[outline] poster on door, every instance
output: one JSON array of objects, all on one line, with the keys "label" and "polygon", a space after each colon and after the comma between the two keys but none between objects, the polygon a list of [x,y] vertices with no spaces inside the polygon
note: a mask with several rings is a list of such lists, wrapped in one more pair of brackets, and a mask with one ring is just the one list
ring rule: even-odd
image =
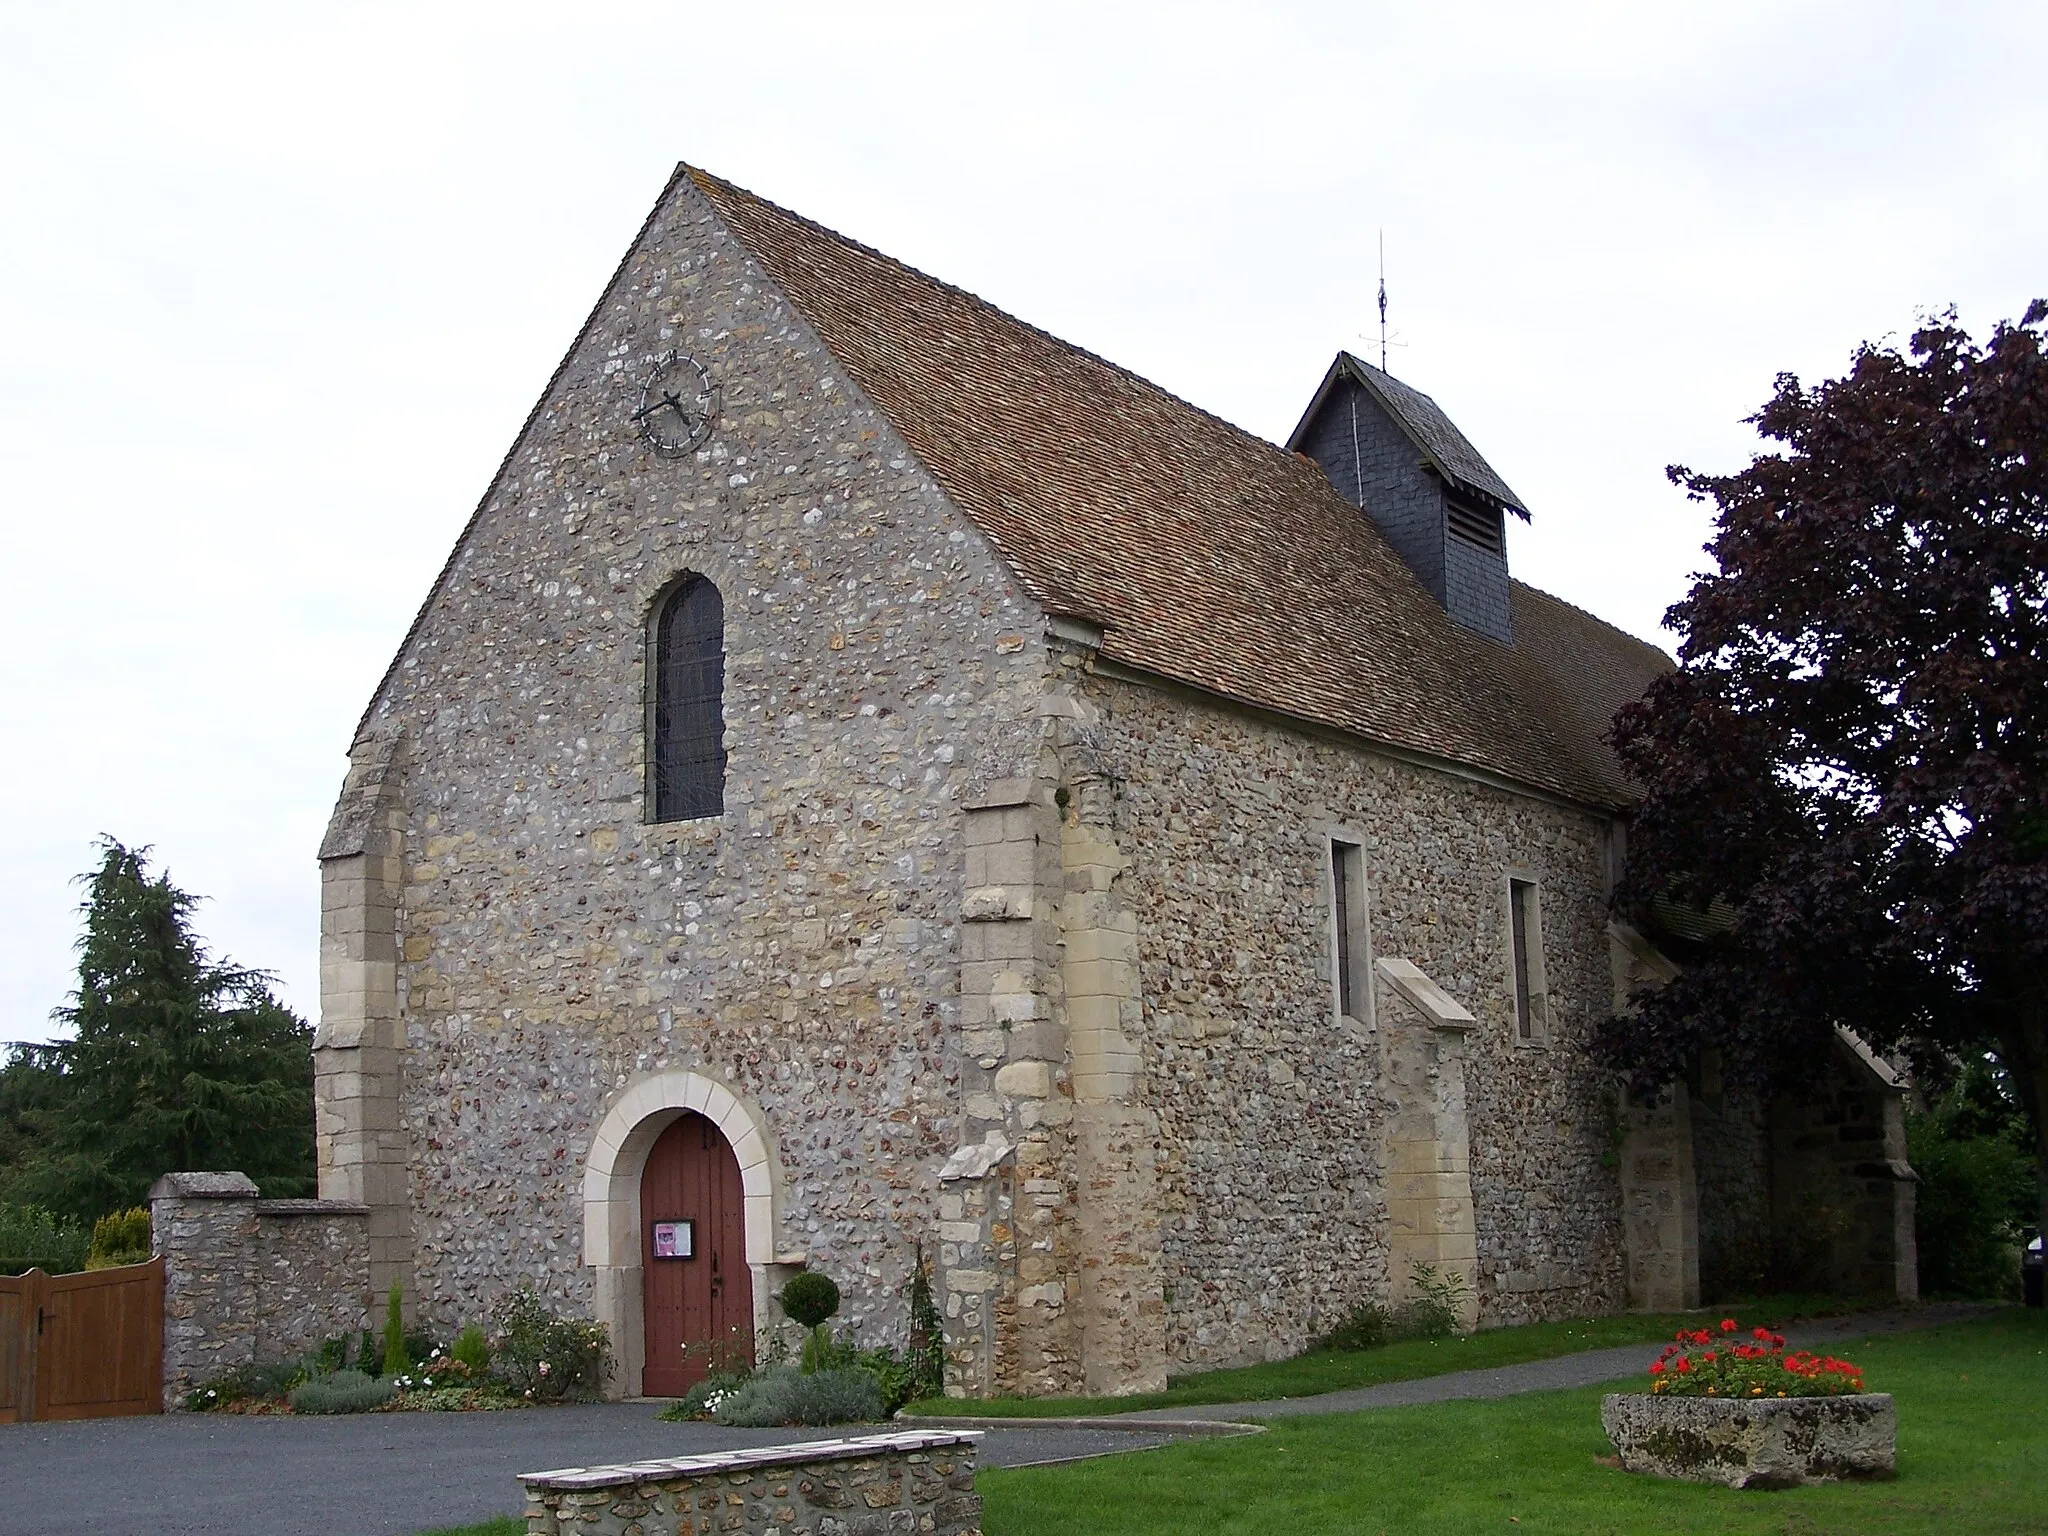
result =
[{"label": "poster on door", "polygon": [[652,1224],[652,1243],[654,1256],[658,1259],[687,1259],[694,1255],[694,1224],[692,1220],[672,1221],[657,1221]]}]

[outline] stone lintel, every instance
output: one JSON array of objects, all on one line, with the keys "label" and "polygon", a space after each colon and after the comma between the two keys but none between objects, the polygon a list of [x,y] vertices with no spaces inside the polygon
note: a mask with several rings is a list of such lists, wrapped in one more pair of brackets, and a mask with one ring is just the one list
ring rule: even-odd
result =
[{"label": "stone lintel", "polygon": [[1474,1016],[1410,961],[1397,958],[1383,958],[1376,961],[1375,969],[1408,1002],[1419,1011],[1433,1028],[1468,1031],[1477,1025]]}]

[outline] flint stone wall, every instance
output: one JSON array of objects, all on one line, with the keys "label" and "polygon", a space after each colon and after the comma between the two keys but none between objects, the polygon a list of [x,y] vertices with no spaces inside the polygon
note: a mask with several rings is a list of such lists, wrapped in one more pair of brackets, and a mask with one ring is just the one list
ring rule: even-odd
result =
[{"label": "flint stone wall", "polygon": [[1626,1471],[1742,1488],[1780,1488],[1852,1478],[1888,1478],[1895,1471],[1897,1414],[1890,1394],[1770,1399],[1730,1399],[1625,1393],[1604,1396],[1601,1422]]},{"label": "flint stone wall", "polygon": [[1703,1071],[1701,1087],[1690,1103],[1693,1156],[1698,1181],[1700,1297],[1705,1306],[1723,1297],[1757,1292],[1766,1286],[1772,1267],[1770,1142],[1765,1102],[1755,1091],[1722,1086],[1719,1071]]},{"label": "flint stone wall", "polygon": [[976,1439],[973,1433],[900,1432],[846,1440],[804,1443],[636,1464],[523,1475],[528,1536],[634,1536],[655,1529],[681,1536],[739,1533],[755,1536],[981,1536],[981,1500],[974,1490]]},{"label": "flint stone wall", "polygon": [[166,1261],[164,1400],[167,1411],[180,1409],[187,1391],[238,1367],[281,1362],[312,1351],[330,1336],[358,1332],[367,1325],[367,1209],[325,1200],[260,1200],[256,1185],[239,1172],[166,1174],[149,1191],[154,1251]]},{"label": "flint stone wall", "polygon": [[[901,1340],[914,1242],[935,1232],[936,1171],[961,1140],[958,1024],[961,798],[975,773],[1001,772],[1003,729],[1032,716],[1044,655],[1041,617],[988,548],[683,180],[653,215],[509,456],[369,715],[358,758],[392,732],[404,736],[396,979],[405,1064],[391,1112],[406,1144],[414,1287],[423,1316],[449,1331],[525,1281],[574,1310],[596,1304],[583,1250],[580,1180],[603,1109],[636,1077],[668,1068],[701,1071],[757,1106],[772,1134],[778,1176],[772,1254],[799,1256],[837,1278],[861,1337]],[[655,603],[683,572],[707,574],[724,597],[727,780],[721,818],[658,825],[645,819],[646,640]],[[693,457],[658,458],[629,421],[645,374],[671,348],[703,361],[721,394],[716,431]],[[755,1272],[757,1313],[772,1276]]]},{"label": "flint stone wall", "polygon": [[[1363,844],[1372,953],[1409,959],[1477,1017],[1463,1050],[1482,1321],[1489,1324],[1602,1313],[1624,1304],[1618,1177],[1604,1162],[1613,1117],[1607,1082],[1584,1047],[1610,1006],[1605,819],[1196,699],[1096,675],[1087,695],[1100,714],[1090,731],[1116,788],[1115,827],[1137,923],[1142,996],[1140,1101],[1158,1115],[1157,1178],[1163,1230],[1168,1356],[1180,1369],[1291,1355],[1359,1301],[1395,1294],[1408,1277],[1389,1274],[1383,1155],[1388,1103],[1378,1021],[1336,1014],[1328,836]],[[1547,989],[1545,1040],[1530,1046],[1515,1039],[1507,883],[1510,871],[1540,881]]]}]

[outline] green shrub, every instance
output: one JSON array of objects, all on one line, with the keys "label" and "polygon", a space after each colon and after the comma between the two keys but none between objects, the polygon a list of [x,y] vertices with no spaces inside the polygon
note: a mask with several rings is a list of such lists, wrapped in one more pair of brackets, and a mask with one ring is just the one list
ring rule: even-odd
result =
[{"label": "green shrub", "polygon": [[364,1412],[388,1402],[395,1393],[390,1382],[375,1380],[358,1371],[344,1370],[304,1382],[289,1393],[289,1404],[295,1414],[338,1414]]},{"label": "green shrub", "polygon": [[412,1361],[408,1350],[402,1312],[402,1297],[400,1285],[394,1283],[389,1290],[381,1362],[381,1374],[386,1377],[404,1375],[411,1371]]},{"label": "green shrub", "polygon": [[245,1365],[212,1378],[189,1391],[186,1396],[186,1407],[194,1412],[218,1409],[237,1402],[282,1400],[302,1383],[326,1376],[317,1355],[264,1365]]},{"label": "green shrub", "polygon": [[742,1388],[752,1377],[752,1372],[714,1372],[697,1383],[680,1399],[664,1408],[658,1417],[669,1422],[683,1422],[713,1418],[719,1405]]},{"label": "green shrub", "polygon": [[366,1328],[359,1335],[355,1357],[352,1368],[366,1376],[375,1377],[381,1372],[381,1348],[372,1332]]},{"label": "green shrub", "polygon": [[1356,1303],[1331,1330],[1312,1339],[1309,1348],[1314,1351],[1357,1351],[1381,1347],[1392,1341],[1394,1324],[1388,1309],[1370,1300]]},{"label": "green shrub", "polygon": [[2035,1161],[2020,1135],[2005,1131],[1980,1135],[1957,1135],[1938,1110],[1931,1114],[1907,1116],[1908,1159],[1919,1180],[1916,1195],[1916,1230],[1922,1292],[1928,1296],[2007,1298],[2018,1292],[2018,1259],[2023,1219],[2015,1214],[2032,1206],[2036,1179]]},{"label": "green shrub", "polygon": [[943,1396],[946,1355],[942,1321],[931,1287],[929,1270],[921,1247],[916,1256],[910,1295],[910,1328],[904,1363],[903,1400],[888,1406],[892,1413],[905,1402]]},{"label": "green shrub", "polygon": [[777,1295],[776,1299],[783,1312],[801,1327],[813,1330],[822,1325],[837,1312],[840,1304],[840,1290],[829,1277],[818,1271],[804,1270],[791,1278]]},{"label": "green shrub", "polygon": [[1410,1276],[1415,1298],[1397,1312],[1398,1324],[1404,1331],[1401,1336],[1415,1338],[1442,1338],[1455,1333],[1463,1319],[1464,1308],[1471,1295],[1471,1286],[1461,1275],[1438,1270],[1434,1265],[1422,1263],[1414,1266]]},{"label": "green shrub", "polygon": [[471,1322],[463,1328],[450,1351],[451,1357],[469,1368],[472,1373],[481,1376],[490,1367],[491,1353],[486,1335],[481,1326]]},{"label": "green shrub", "polygon": [[39,1206],[0,1204],[0,1275],[16,1275],[37,1267],[50,1274],[78,1272],[85,1267],[92,1237],[84,1228]]},{"label": "green shrub", "polygon": [[146,1207],[136,1207],[104,1216],[94,1224],[85,1269],[96,1270],[146,1262],[151,1258],[152,1238],[150,1214]]},{"label": "green shrub", "polygon": [[602,1323],[556,1316],[530,1286],[522,1286],[501,1302],[492,1316],[497,1328],[492,1352],[497,1372],[517,1394],[539,1400],[563,1398],[592,1399],[600,1394],[611,1363],[608,1332]]},{"label": "green shrub", "polygon": [[884,1415],[881,1390],[873,1374],[861,1369],[833,1369],[807,1373],[783,1365],[759,1372],[716,1406],[715,1422],[730,1427],[816,1426],[878,1420]]},{"label": "green shrub", "polygon": [[2018,1297],[2018,1251],[2025,1232],[2039,1220],[2037,1175],[2030,1121],[2005,1069],[1994,1057],[1981,1055],[1956,1062],[1954,1075],[1923,1114],[1907,1114],[1908,1157],[1918,1177],[1916,1221],[1922,1294],[1976,1297]]},{"label": "green shrub", "polygon": [[1410,1302],[1390,1308],[1368,1299],[1355,1304],[1330,1331],[1314,1338],[1308,1348],[1313,1351],[1351,1351],[1372,1349],[1407,1340],[1442,1338],[1457,1332],[1471,1288],[1462,1276],[1440,1272],[1434,1265],[1418,1264],[1411,1271],[1410,1284],[1416,1295]]}]

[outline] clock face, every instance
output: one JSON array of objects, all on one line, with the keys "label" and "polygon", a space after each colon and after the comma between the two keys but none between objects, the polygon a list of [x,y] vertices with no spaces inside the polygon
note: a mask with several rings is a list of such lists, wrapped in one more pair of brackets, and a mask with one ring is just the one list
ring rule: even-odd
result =
[{"label": "clock face", "polygon": [[662,358],[647,377],[633,419],[654,451],[666,457],[681,457],[695,451],[709,437],[717,410],[716,390],[706,369],[691,356],[671,352]]}]

